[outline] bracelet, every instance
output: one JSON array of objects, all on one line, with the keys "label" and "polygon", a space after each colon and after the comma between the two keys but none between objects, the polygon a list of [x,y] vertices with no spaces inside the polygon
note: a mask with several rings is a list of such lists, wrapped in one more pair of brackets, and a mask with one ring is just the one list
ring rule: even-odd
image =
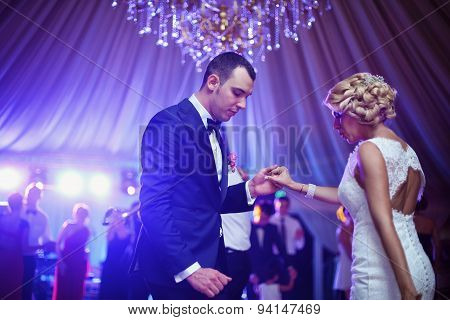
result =
[{"label": "bracelet", "polygon": [[300,193],[304,192],[303,191],[303,187],[304,189],[305,183],[304,185],[302,182],[301,187]]},{"label": "bracelet", "polygon": [[308,188],[307,193],[306,192],[305,198],[312,199],[314,198],[314,196],[316,189],[316,185],[312,184],[308,184]]}]

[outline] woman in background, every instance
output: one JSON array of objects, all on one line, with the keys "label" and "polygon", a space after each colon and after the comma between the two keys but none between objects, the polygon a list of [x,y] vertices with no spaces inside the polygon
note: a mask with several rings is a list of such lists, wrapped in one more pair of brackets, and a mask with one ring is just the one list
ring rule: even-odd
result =
[{"label": "woman in background", "polygon": [[108,225],[107,236],[107,256],[103,264],[100,289],[99,292],[99,299],[104,300],[127,300],[129,297],[129,271],[133,250],[133,235],[128,224],[127,218],[124,218],[119,210],[112,208],[106,211],[104,225]]},{"label": "woman in background", "polygon": [[88,266],[88,255],[86,249],[86,244],[90,236],[90,232],[86,225],[86,221],[89,214],[89,209],[87,205],[81,203],[74,205],[73,212],[73,219],[68,220],[64,223],[57,240],[56,247],[58,255],[58,260],[55,273],[55,282],[53,292],[53,299],[64,300],[81,300],[84,296],[84,283]]}]

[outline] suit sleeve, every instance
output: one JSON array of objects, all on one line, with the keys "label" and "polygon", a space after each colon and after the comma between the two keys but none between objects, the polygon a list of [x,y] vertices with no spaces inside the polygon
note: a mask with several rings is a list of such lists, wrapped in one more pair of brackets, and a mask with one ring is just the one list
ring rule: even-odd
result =
[{"label": "suit sleeve", "polygon": [[141,221],[151,244],[171,274],[175,275],[188,268],[197,261],[183,239],[174,221],[172,203],[171,199],[176,185],[184,177],[176,172],[177,162],[179,154],[179,135],[175,129],[176,123],[172,115],[160,113],[151,120],[143,136],[141,150],[141,163],[142,167],[140,199],[141,203]]},{"label": "suit sleeve", "polygon": [[226,197],[222,205],[220,212],[221,214],[228,213],[236,213],[245,212],[253,210],[253,205],[249,205],[248,202],[247,194],[245,186],[246,182],[241,183],[228,187]]}]

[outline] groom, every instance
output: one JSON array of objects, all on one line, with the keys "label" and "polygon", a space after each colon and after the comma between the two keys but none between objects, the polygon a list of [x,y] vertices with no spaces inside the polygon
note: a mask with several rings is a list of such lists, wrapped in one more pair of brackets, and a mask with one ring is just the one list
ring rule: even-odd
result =
[{"label": "groom", "polygon": [[252,92],[256,74],[250,63],[244,58],[236,53],[228,52],[215,57],[208,65],[200,90],[178,104],[163,110],[152,118],[143,136],[141,158],[142,169],[140,198],[141,206],[140,210],[143,227],[140,233],[132,268],[143,274],[154,299],[185,299],[224,298],[219,294],[231,279],[226,274],[226,266],[220,214],[250,211],[256,196],[273,193],[277,190],[276,186],[263,177],[274,167],[261,170],[252,180],[228,188],[227,151],[220,133],[220,123],[229,120],[239,111],[246,108],[246,99]]}]

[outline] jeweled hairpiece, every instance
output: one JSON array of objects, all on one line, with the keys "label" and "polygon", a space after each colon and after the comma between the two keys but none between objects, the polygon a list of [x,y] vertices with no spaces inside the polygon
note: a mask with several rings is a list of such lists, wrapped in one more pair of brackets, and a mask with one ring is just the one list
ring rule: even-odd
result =
[{"label": "jeweled hairpiece", "polygon": [[385,83],[384,78],[381,76],[377,75],[367,74],[363,79],[364,84],[366,85],[370,85],[377,82]]}]

